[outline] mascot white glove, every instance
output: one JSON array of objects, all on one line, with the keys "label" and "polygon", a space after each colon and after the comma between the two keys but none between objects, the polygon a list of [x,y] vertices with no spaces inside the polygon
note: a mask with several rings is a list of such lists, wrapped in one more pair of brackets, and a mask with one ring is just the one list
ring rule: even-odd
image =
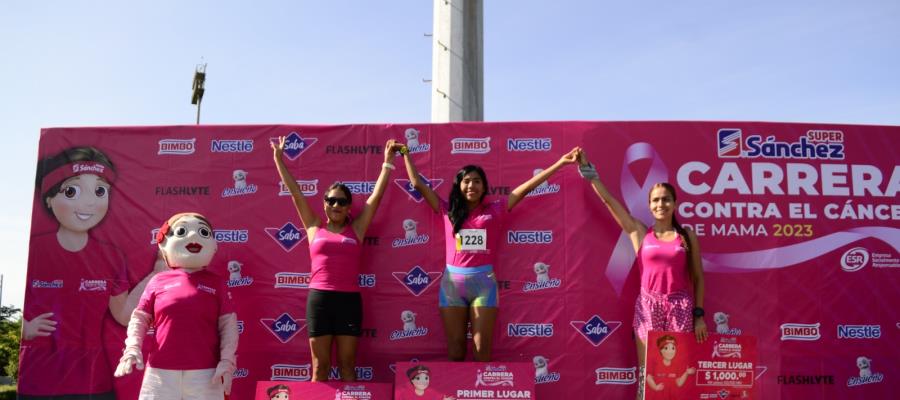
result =
[{"label": "mascot white glove", "polygon": [[230,394],[233,378],[233,374],[236,369],[236,352],[238,345],[238,330],[236,313],[230,313],[225,315],[220,316],[218,320],[218,326],[220,341],[220,359],[212,379],[213,383],[223,382],[225,394]]},{"label": "mascot white glove", "polygon": [[133,312],[127,328],[127,336],[125,342],[125,349],[114,374],[115,377],[121,377],[131,373],[133,365],[139,370],[144,370],[144,363],[141,350],[143,339],[149,327],[150,321],[150,314],[136,309]]}]

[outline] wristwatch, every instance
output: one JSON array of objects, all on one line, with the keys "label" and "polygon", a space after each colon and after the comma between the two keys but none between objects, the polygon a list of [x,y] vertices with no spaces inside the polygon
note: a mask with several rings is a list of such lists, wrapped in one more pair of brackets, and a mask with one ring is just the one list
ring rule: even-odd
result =
[{"label": "wristwatch", "polygon": [[703,308],[699,307],[694,307],[692,311],[693,317],[697,318],[702,317],[705,315],[705,312]]}]

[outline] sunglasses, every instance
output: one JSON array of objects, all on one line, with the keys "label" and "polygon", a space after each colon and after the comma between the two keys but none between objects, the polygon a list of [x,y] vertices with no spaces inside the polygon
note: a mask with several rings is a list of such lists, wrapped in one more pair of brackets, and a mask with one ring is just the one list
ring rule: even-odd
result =
[{"label": "sunglasses", "polygon": [[335,205],[340,206],[346,206],[350,204],[350,200],[348,198],[338,197],[325,197],[325,201],[329,206],[334,207]]}]

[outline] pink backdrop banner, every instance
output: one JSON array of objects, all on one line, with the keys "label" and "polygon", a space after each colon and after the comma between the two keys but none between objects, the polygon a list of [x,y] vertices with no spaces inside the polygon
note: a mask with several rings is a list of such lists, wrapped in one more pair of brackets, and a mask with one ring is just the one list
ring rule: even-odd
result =
[{"label": "pink backdrop banner", "polygon": [[517,362],[493,362],[489,363],[471,362],[401,362],[396,364],[394,387],[394,400],[482,400],[505,399],[536,399],[535,391],[534,368],[531,363]]},{"label": "pink backdrop banner", "polygon": [[[456,170],[467,163],[479,164],[487,171],[492,196],[503,196],[576,145],[584,148],[610,191],[637,217],[649,223],[647,191],[654,182],[669,181],[678,189],[678,219],[698,232],[706,274],[706,322],[712,332],[757,336],[759,357],[758,396],[765,399],[886,397],[899,375],[900,300],[900,127],[746,122],[540,122],[321,126],[207,126],[59,128],[42,130],[38,157],[48,157],[68,148],[93,145],[113,162],[117,175],[108,195],[108,213],[90,231],[90,254],[64,253],[56,239],[62,219],[45,209],[39,193],[35,195],[24,317],[29,321],[51,311],[59,329],[50,337],[23,341],[23,349],[42,348],[62,357],[74,357],[84,346],[108,360],[58,378],[92,382],[96,390],[114,390],[123,398],[134,398],[140,374],[116,380],[109,377],[123,346],[124,328],[108,310],[105,299],[137,284],[152,271],[156,255],[154,229],[175,212],[191,210],[205,214],[212,222],[220,248],[210,268],[228,280],[242,330],[233,399],[252,399],[258,381],[306,381],[311,377],[305,310],[310,268],[305,232],[274,167],[269,141],[287,135],[286,162],[316,211],[323,214],[321,198],[330,183],[343,180],[355,193],[352,212],[357,214],[382,167],[384,141],[393,138],[410,142],[413,162],[440,195],[446,197]],[[634,371],[636,360],[631,324],[639,282],[629,243],[588,184],[569,166],[558,172],[504,217],[505,231],[496,266],[501,304],[495,332],[494,358],[498,361],[531,363],[538,398],[629,398],[636,392],[634,374],[611,374],[622,379],[600,379],[608,371]],[[393,382],[392,362],[445,359],[445,340],[438,312],[438,281],[445,265],[442,221],[409,186],[402,167],[397,168],[364,242],[364,262],[359,280],[365,307],[357,375],[362,382]],[[60,387],[39,373],[22,378],[19,389]],[[29,368],[29,353],[23,350],[21,371]],[[406,310],[415,315],[414,322],[400,320]]]}]

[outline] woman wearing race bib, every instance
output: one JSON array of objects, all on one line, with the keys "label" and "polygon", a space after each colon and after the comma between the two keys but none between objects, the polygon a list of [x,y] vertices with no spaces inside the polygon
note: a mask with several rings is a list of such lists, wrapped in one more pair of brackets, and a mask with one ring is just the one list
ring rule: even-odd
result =
[{"label": "woman wearing race bib", "polygon": [[285,138],[281,137],[278,144],[272,144],[275,163],[282,181],[289,190],[307,235],[311,261],[311,272],[306,313],[313,372],[312,381],[328,381],[331,365],[332,342],[336,343],[342,381],[356,381],[355,367],[358,339],[362,332],[362,301],[358,282],[361,263],[361,244],[382,198],[389,179],[389,172],[395,168],[392,163],[400,145],[389,139],[384,147],[384,162],[372,193],[368,198],[359,217],[351,220],[350,213],[352,198],[350,189],[345,184],[335,183],[326,190],[323,207],[327,218],[323,222],[309,205],[292,175],[283,161]]},{"label": "woman wearing race bib", "polygon": [[596,170],[582,150],[578,155],[581,175],[590,182],[595,191],[624,232],[628,234],[636,254],[641,278],[640,293],[636,301],[633,327],[636,337],[636,347],[640,370],[637,399],[643,399],[646,342],[649,330],[660,331],[694,332],[698,343],[707,339],[707,330],[703,317],[704,284],[703,271],[699,244],[695,233],[679,224],[675,215],[676,205],[676,195],[674,187],[668,183],[656,183],[649,192],[649,205],[654,222],[649,228],[627,211],[608,191],[599,179]]},{"label": "woman wearing race bib", "polygon": [[482,168],[474,165],[467,165],[457,172],[447,202],[440,198],[421,178],[407,152],[402,151],[411,184],[419,192],[434,211],[446,215],[444,222],[446,250],[446,266],[441,283],[439,299],[440,311],[448,343],[448,356],[451,361],[464,361],[466,354],[466,342],[467,324],[471,322],[475,361],[488,362],[491,357],[493,331],[498,309],[498,288],[493,269],[502,235],[500,216],[511,210],[530,192],[565,165],[576,163],[579,148],[575,148],[549,167],[514,189],[506,199],[485,202],[484,198],[488,190],[487,178]]}]

